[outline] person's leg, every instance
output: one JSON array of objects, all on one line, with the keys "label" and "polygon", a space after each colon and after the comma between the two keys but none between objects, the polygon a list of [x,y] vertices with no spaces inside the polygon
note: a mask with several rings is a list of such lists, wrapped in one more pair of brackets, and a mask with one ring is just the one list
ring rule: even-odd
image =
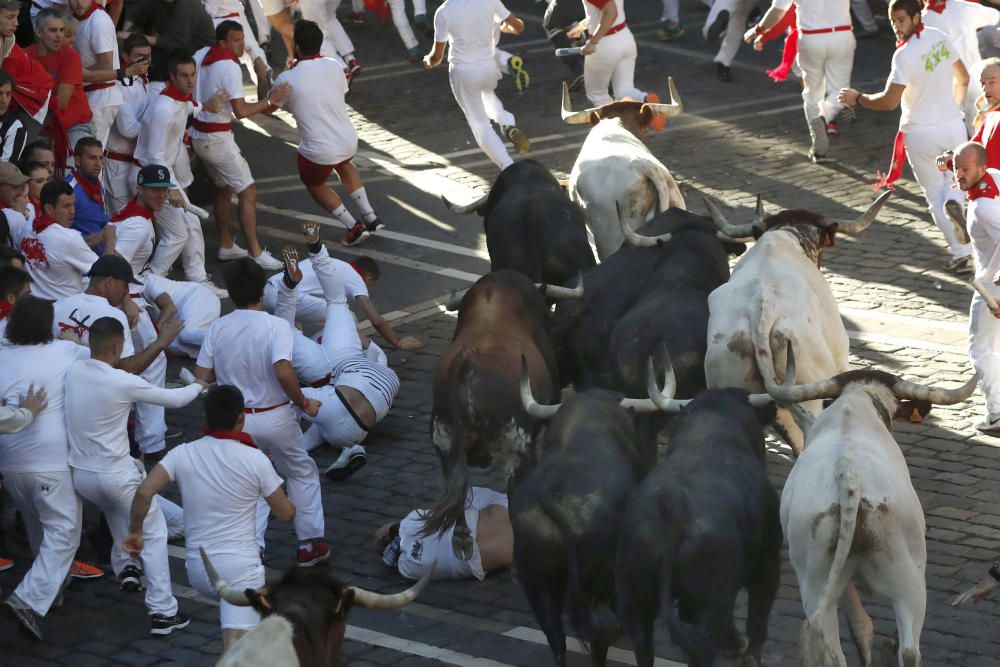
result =
[{"label": "person's leg", "polygon": [[634,83],[634,73],[637,56],[637,49],[634,37],[627,28],[613,36],[615,49],[618,53],[617,61],[613,70],[611,80],[613,93],[616,100],[630,98],[639,101],[645,101],[646,93],[637,89]]},{"label": "person's leg", "polygon": [[742,43],[748,17],[755,0],[735,0],[729,18],[726,30],[726,34],[714,59],[715,62],[727,68],[731,65]]},{"label": "person's leg", "polygon": [[797,61],[803,72],[803,87],[802,91],[803,107],[811,142],[812,154],[816,157],[824,157],[829,149],[826,127],[827,122],[833,118],[826,118],[821,115],[821,106],[825,93],[824,75],[826,50],[823,41],[828,35],[804,35],[799,38]]},{"label": "person's leg", "polygon": [[850,4],[852,12],[865,32],[871,33],[877,31],[878,27],[870,6],[868,0],[851,0]]},{"label": "person's leg", "polygon": [[1000,321],[994,317],[980,295],[974,293],[970,308],[969,354],[973,367],[980,377],[982,392],[985,399],[989,419],[1000,419]]},{"label": "person's leg", "polygon": [[406,13],[405,6],[405,0],[389,0],[388,4],[391,10],[393,23],[405,47],[409,50],[414,49],[419,47],[419,43],[413,31]]},{"label": "person's leg", "polygon": [[[140,450],[145,454],[161,452],[165,449],[165,410],[163,406],[139,402],[136,406],[136,419],[135,436]],[[158,335],[155,327],[146,309],[142,308],[139,315],[139,320],[135,329],[132,333],[136,351],[144,350],[154,343]],[[165,387],[167,361],[165,356],[161,351],[154,360],[139,376],[156,387]]]},{"label": "person's leg", "polygon": [[155,498],[156,503],[159,507],[166,523],[168,539],[176,539],[183,536],[185,532],[184,525],[183,511],[182,507],[158,494]]},{"label": "person's leg", "polygon": [[611,49],[606,48],[602,40],[594,54],[584,57],[584,89],[592,107],[597,107],[612,102],[614,98],[608,93],[612,75],[617,61]]},{"label": "person's leg", "polygon": [[369,231],[377,231],[372,227],[376,226],[380,229],[384,226],[369,201],[360,174],[351,159],[335,166],[335,171],[348,193],[355,202],[360,210],[362,219]]},{"label": "person's leg", "polygon": [[833,121],[844,106],[837,98],[840,90],[849,87],[853,66],[856,41],[852,32],[845,31],[825,36],[824,71],[825,86],[823,98],[819,105],[819,112],[828,122]]},{"label": "person's leg", "polygon": [[247,0],[251,10],[257,32],[257,37],[256,41],[261,45],[268,44],[270,40],[271,26],[265,13],[260,0]]},{"label": "person's leg", "polygon": [[213,200],[213,212],[216,224],[220,250],[225,249],[233,249],[235,243],[230,229],[231,223],[230,209],[231,210],[232,189],[224,186],[215,188]]},{"label": "person's leg", "polygon": [[105,156],[104,165],[102,176],[104,187],[104,195],[109,215],[113,216],[127,204],[133,193],[128,182],[134,175],[131,168],[131,164]]},{"label": "person's leg", "polygon": [[120,105],[114,105],[96,108],[92,110],[93,117],[91,123],[94,138],[101,142],[102,147],[106,146],[110,130]]},{"label": "person's leg", "polygon": [[192,282],[202,282],[207,280],[208,276],[205,267],[205,245],[200,221],[194,214],[185,210],[180,212],[187,227],[188,233],[181,255],[182,263],[187,279]]},{"label": "person's leg", "polygon": [[324,245],[318,253],[310,255],[317,279],[323,290],[326,302],[326,312],[323,333],[322,346],[331,361],[337,358],[341,351],[347,348],[361,352],[361,344],[356,324],[347,303],[342,281]]},{"label": "person's leg", "polygon": [[[251,630],[260,623],[260,615],[250,606],[237,606],[220,599],[205,570],[203,561],[198,553],[188,552],[185,563],[187,575],[192,587],[207,598],[219,601],[220,622],[223,630],[223,655],[240,636]],[[238,554],[208,553],[211,563],[221,578],[238,590],[250,588],[256,589],[265,585],[265,570],[258,554],[249,553],[244,555]]]},{"label": "person's leg", "polygon": [[158,240],[149,269],[157,275],[168,275],[174,263],[181,254],[187,241],[188,233],[188,224],[185,219],[183,211],[168,203],[155,215],[154,224],[156,228]]},{"label": "person's leg", "polygon": [[454,67],[450,72],[451,87],[456,100],[462,110],[477,143],[487,156],[502,170],[513,162],[506,149],[503,142],[493,129],[482,98],[486,91],[495,87],[497,74],[494,64],[491,62],[479,65],[466,65]]}]

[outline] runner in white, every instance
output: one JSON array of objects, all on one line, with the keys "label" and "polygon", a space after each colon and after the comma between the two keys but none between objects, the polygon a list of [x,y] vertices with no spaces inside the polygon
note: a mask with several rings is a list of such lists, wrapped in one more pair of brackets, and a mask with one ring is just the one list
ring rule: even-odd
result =
[{"label": "runner in white", "polygon": [[342,65],[347,79],[352,80],[361,73],[361,68],[354,54],[355,48],[335,13],[339,2],[331,0],[300,0],[299,6],[304,20],[315,22],[323,33],[324,37],[320,53],[325,57],[338,59]]},{"label": "runner in white", "polygon": [[[258,88],[258,99],[264,99],[270,85],[271,69],[264,51],[256,39],[245,14],[244,5],[240,0],[205,0],[204,4],[216,27],[225,21],[234,21],[240,24],[244,34],[244,51],[239,57],[239,62],[247,67],[252,81]],[[251,5],[260,5],[256,0],[250,0]],[[265,34],[270,35],[270,25]]]},{"label": "runner in white", "polygon": [[[129,332],[116,318],[102,317],[93,322],[89,330],[90,359],[76,361],[66,373],[64,397],[69,446],[69,459],[74,487],[81,497],[95,504],[105,516],[116,546],[122,544],[128,532],[129,515],[135,491],[145,476],[141,464],[130,456],[127,422],[132,403],[138,401],[174,408],[184,407],[198,397],[204,387],[198,382],[177,389],[166,389],[152,385],[139,377],[118,368]],[[190,620],[178,610],[177,600],[172,593],[167,551],[167,525],[158,503],[150,509],[141,528],[146,547],[141,558],[147,582],[145,601],[151,617],[151,635],[165,635],[187,626]],[[112,549],[112,565],[116,575],[121,575],[130,562],[122,550]],[[94,386],[101,386],[101,398],[95,401]]]},{"label": "runner in white", "polygon": [[153,274],[147,274],[140,294],[155,318],[159,321],[170,320],[171,308],[177,317],[185,323],[184,328],[168,348],[172,354],[197,359],[202,344],[211,324],[221,316],[221,301],[211,291],[196,283],[172,280]]},{"label": "runner in white", "polygon": [[957,52],[942,32],[922,25],[920,0],[893,0],[888,10],[898,41],[886,87],[880,94],[863,94],[852,88],[841,89],[839,99],[845,104],[878,111],[891,111],[902,105],[899,130],[895,139],[892,163],[888,174],[880,175],[878,186],[889,187],[900,175],[904,158],[908,158],[915,177],[923,192],[933,218],[949,246],[951,257],[944,268],[960,275],[973,272],[971,245],[960,241],[945,211],[947,200],[961,202],[961,193],[954,183],[952,172],[938,170],[937,157],[967,139],[960,103],[965,97],[969,76]]},{"label": "runner in white", "polygon": [[[290,92],[288,85],[276,86],[258,102],[249,103],[244,99],[242,71],[238,60],[244,53],[245,32],[238,21],[226,20],[216,25],[216,43],[195,53],[198,70],[195,96],[203,105],[217,95],[224,100],[220,111],[210,112],[203,109],[196,113],[189,133],[195,151],[212,177],[215,187],[214,212],[219,238],[218,258],[224,261],[249,255],[266,270],[279,270],[282,264],[260,245],[257,236],[256,201],[256,187],[247,162],[235,141],[232,129],[232,116],[240,119],[275,110],[284,102]],[[230,229],[231,198],[235,192],[238,200],[238,219],[248,246],[247,251],[235,244]]]},{"label": "runner in white", "polygon": [[[102,174],[104,179],[104,191],[109,213],[120,211],[134,195],[139,166],[134,157],[136,141],[140,131],[142,118],[149,102],[148,81],[144,75],[125,77],[115,83],[123,100],[108,134],[105,154],[106,158]],[[133,34],[125,40],[122,47],[123,63],[127,66],[137,63],[151,63],[152,47],[143,35]]]},{"label": "runner in white", "polygon": [[197,359],[196,376],[207,382],[218,380],[220,384],[232,384],[241,390],[247,403],[245,429],[273,459],[275,467],[288,483],[289,494],[298,509],[294,525],[299,542],[298,563],[302,566],[311,566],[329,557],[329,547],[324,540],[325,526],[318,471],[315,462],[298,443],[301,434],[294,406],[310,416],[317,414],[321,404],[304,396],[292,365],[292,326],[283,320],[263,312],[262,301],[266,278],[261,267],[248,258],[236,260],[226,267],[226,283],[236,310],[211,324]]},{"label": "runner in white", "polygon": [[[348,246],[358,244],[385,226],[372,208],[359,173],[352,160],[357,150],[358,136],[348,114],[344,97],[347,92],[347,81],[337,61],[320,56],[322,33],[314,22],[302,20],[295,25],[295,52],[298,59],[293,67],[280,74],[275,84],[290,84],[292,91],[285,105],[295,119],[301,136],[297,160],[300,178],[314,200],[348,230],[341,242]],[[340,198],[325,182],[334,171],[362,212],[362,221],[355,220]]]},{"label": "runner in white", "polygon": [[423,58],[426,68],[436,68],[444,59],[445,48],[448,47],[449,77],[453,94],[464,115],[478,145],[502,171],[513,162],[501,138],[492,128],[491,121],[496,123],[504,136],[513,143],[518,153],[522,154],[530,150],[530,143],[524,132],[517,128],[514,116],[505,110],[495,91],[501,75],[495,60],[496,37],[495,26],[500,23],[500,31],[512,34],[520,34],[524,28],[523,22],[507,10],[500,0],[448,0],[436,11],[434,19],[434,44],[431,51]]},{"label": "runner in white", "polygon": [[[211,599],[220,598],[205,571],[199,550],[204,550],[221,576],[237,589],[258,588],[265,584],[265,573],[255,535],[258,503],[264,501],[281,521],[292,521],[297,511],[281,489],[282,482],[265,454],[258,449],[249,434],[244,432],[244,406],[242,394],[233,386],[221,385],[210,390],[205,399],[206,437],[174,447],[152,470],[136,491],[132,507],[130,533],[125,542],[126,549],[136,556],[143,550],[142,525],[154,497],[173,482],[179,485],[184,507],[186,566],[189,581],[198,592]],[[244,634],[260,623],[260,615],[251,607],[234,605],[220,599],[219,611],[222,630],[223,655]]]}]

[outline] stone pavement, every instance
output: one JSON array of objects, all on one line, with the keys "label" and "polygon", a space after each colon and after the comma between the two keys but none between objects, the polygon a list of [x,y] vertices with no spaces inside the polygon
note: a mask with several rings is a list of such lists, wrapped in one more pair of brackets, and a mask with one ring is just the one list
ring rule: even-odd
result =
[{"label": "stone pavement", "polygon": [[[441,484],[439,465],[428,437],[431,375],[437,356],[451,336],[455,320],[436,306],[489,270],[480,218],[451,216],[438,201],[441,193],[464,203],[492,180],[496,171],[475,145],[448,88],[445,71],[425,72],[403,61],[403,49],[392,29],[370,24],[350,29],[366,70],[349,98],[361,137],[358,161],[374,203],[390,229],[359,248],[330,247],[348,257],[366,253],[381,262],[384,277],[372,292],[382,311],[398,318],[400,333],[420,336],[427,344],[419,353],[389,353],[403,386],[391,413],[368,440],[369,465],[344,484],[323,483],[329,541],[335,546],[329,569],[350,583],[385,592],[399,591],[406,582],[384,567],[370,545],[375,528],[435,499]],[[684,0],[681,15],[689,33],[678,43],[662,44],[654,38],[659,3],[628,5],[629,17],[640,43],[637,85],[664,93],[666,75],[674,76],[687,110],[649,140],[652,149],[689,188],[689,206],[703,210],[694,189],[718,198],[733,218],[749,215],[758,192],[770,211],[802,207],[830,216],[850,216],[873,198],[869,183],[876,169],[886,169],[898,115],[861,112],[857,123],[843,123],[830,153],[837,161],[815,166],[806,161],[807,139],[796,83],[772,84],[762,71],[777,64],[779,43],[762,54],[741,52],[731,85],[716,82],[711,50],[697,34],[704,15],[698,2]],[[853,361],[920,379],[958,383],[970,372],[963,341],[970,289],[940,269],[947,253],[913,182],[905,178],[877,222],[862,235],[843,239],[824,256],[824,271],[837,296],[852,342]],[[984,409],[979,395],[956,407],[936,409],[924,425],[898,424],[896,432],[928,520],[928,613],[921,644],[926,665],[996,665],[1000,659],[1000,601],[955,610],[945,602],[980,577],[1000,545],[1000,447],[971,428]],[[435,582],[416,603],[399,612],[352,612],[345,652],[350,665],[550,665],[549,655],[521,591],[509,572],[479,583]],[[165,639],[151,639],[140,597],[121,593],[110,579],[73,583],[64,606],[44,619],[47,644],[28,643],[0,620],[0,665],[210,665],[219,652],[217,610],[187,587],[182,546],[173,546],[171,559],[176,592],[192,626]],[[568,173],[587,128],[564,126],[558,117],[559,85],[566,72],[552,57],[539,25],[544,6],[519,0],[509,6],[528,21],[526,35],[503,42],[526,56],[533,86],[519,95],[505,79],[499,93],[533,141],[532,155],[557,172]],[[258,180],[260,223],[271,249],[300,241],[298,222],[320,213],[303,191],[294,173],[295,128],[288,115],[246,120],[237,135]],[[769,665],[793,665],[802,610],[793,573],[784,558],[782,584],[764,656]],[[854,82],[865,91],[882,88],[892,47],[889,36],[858,44]],[[277,573],[293,564],[295,540],[288,525],[271,522],[265,564]],[[3,591],[12,588],[28,566],[26,548],[8,532],[7,553],[18,561],[14,570],[0,575]],[[167,415],[170,423],[191,439],[201,433],[200,403]],[[790,468],[787,448],[772,441],[767,465],[779,489]],[[891,608],[879,600],[868,602],[880,638],[893,632]],[[659,656],[679,658],[660,627]],[[503,489],[498,476],[484,473],[474,481]],[[611,655],[616,664],[630,664],[630,651]],[[333,460],[329,449],[316,454],[320,467]],[[205,238],[214,254],[214,232],[208,227]],[[574,653],[571,665],[588,664],[584,656]],[[858,664],[852,648],[847,647],[848,664]],[[334,242],[341,233],[334,228],[325,237]],[[206,203],[204,188],[195,197]]]}]

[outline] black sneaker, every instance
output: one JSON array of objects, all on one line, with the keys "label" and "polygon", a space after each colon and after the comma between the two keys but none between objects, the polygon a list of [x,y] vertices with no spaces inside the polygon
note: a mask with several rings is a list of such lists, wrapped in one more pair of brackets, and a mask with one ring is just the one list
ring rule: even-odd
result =
[{"label": "black sneaker", "polygon": [[341,240],[342,245],[349,246],[357,245],[367,239],[369,235],[369,233],[361,222],[357,222],[347,233]]},{"label": "black sneaker", "polygon": [[386,226],[380,218],[376,215],[375,219],[369,222],[367,221],[363,223],[366,231],[370,233],[374,233],[386,228]]},{"label": "black sneaker", "polygon": [[349,79],[352,83],[361,73],[362,69],[356,58],[352,58],[347,62],[347,66],[349,73]]},{"label": "black sneaker", "polygon": [[34,612],[30,607],[14,594],[12,594],[3,602],[3,608],[5,612],[17,621],[23,634],[32,639],[40,641],[44,639],[39,624],[39,615]]},{"label": "black sneaker", "polygon": [[151,617],[151,624],[150,635],[165,636],[170,634],[175,630],[183,629],[189,625],[190,619],[179,610],[174,616],[167,616],[163,614],[153,614]]},{"label": "black sneaker", "polygon": [[705,36],[706,40],[710,43],[714,43],[718,41],[721,34],[727,28],[730,16],[729,10],[721,10],[713,22],[706,31]]},{"label": "black sneaker", "polygon": [[716,63],[717,67],[717,77],[719,81],[726,82],[730,82],[732,79],[731,68],[721,63]]},{"label": "black sneaker", "polygon": [[957,275],[970,274],[974,273],[974,268],[971,255],[970,255],[951,260],[945,263],[945,269]]},{"label": "black sneaker", "polygon": [[133,593],[142,591],[143,589],[141,581],[142,573],[140,569],[133,565],[126,565],[123,569],[119,577],[121,591]]}]

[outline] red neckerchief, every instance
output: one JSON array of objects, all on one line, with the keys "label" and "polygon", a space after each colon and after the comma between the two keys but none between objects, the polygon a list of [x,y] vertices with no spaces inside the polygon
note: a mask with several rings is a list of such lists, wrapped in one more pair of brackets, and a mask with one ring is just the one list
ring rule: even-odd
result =
[{"label": "red neckerchief", "polygon": [[320,54],[316,54],[310,55],[299,57],[292,66],[294,66],[301,62],[309,60],[318,59],[324,57]]},{"label": "red neckerchief", "polygon": [[[911,38],[915,37],[919,38],[921,33],[924,28],[924,24],[921,22],[915,30]],[[896,43],[896,49],[902,48],[908,41],[909,39],[908,37],[907,39],[898,41]]]},{"label": "red neckerchief", "polygon": [[111,222],[118,222],[133,217],[140,216],[149,220],[154,218],[154,212],[139,202],[135,196],[116,214],[111,218]]},{"label": "red neckerchief", "polygon": [[[32,197],[29,193],[29,201],[33,206],[37,216],[41,209],[41,204],[39,199]],[[6,206],[3,207],[6,208]]]},{"label": "red neckerchief", "polygon": [[0,302],[0,320],[3,320],[8,315],[12,308],[14,304],[5,299]]},{"label": "red neckerchief", "polygon": [[945,10],[946,2],[948,0],[926,0],[925,5],[925,9],[941,14]]},{"label": "red neckerchief", "polygon": [[980,198],[995,198],[1000,196],[1000,191],[993,177],[987,172],[981,181],[967,192],[967,197],[970,201]]},{"label": "red neckerchief", "polygon": [[219,439],[235,440],[252,448],[257,449],[257,447],[249,433],[238,431],[211,431],[206,428],[204,431],[205,435]]},{"label": "red neckerchief", "polygon": [[96,179],[91,182],[79,172],[75,168],[70,172],[77,182],[91,200],[103,206],[104,200],[100,181]]},{"label": "red neckerchief", "polygon": [[365,274],[361,267],[357,264],[351,261],[350,266],[358,273],[359,277],[360,275],[364,280]]},{"label": "red neckerchief", "polygon": [[38,214],[32,224],[32,228],[36,235],[53,225],[57,222],[50,216],[43,214]]},{"label": "red neckerchief", "polygon": [[202,68],[217,62],[227,60],[238,63],[238,58],[227,48],[217,42],[210,47],[202,62]]},{"label": "red neckerchief", "polygon": [[103,7],[99,6],[96,2],[92,2],[90,6],[84,13],[80,14],[74,12],[74,16],[77,20],[82,22],[88,18],[96,11],[105,9]]},{"label": "red neckerchief", "polygon": [[186,95],[182,93],[176,88],[172,82],[170,81],[160,94],[181,102],[189,102],[197,106],[198,104],[190,95]]}]

